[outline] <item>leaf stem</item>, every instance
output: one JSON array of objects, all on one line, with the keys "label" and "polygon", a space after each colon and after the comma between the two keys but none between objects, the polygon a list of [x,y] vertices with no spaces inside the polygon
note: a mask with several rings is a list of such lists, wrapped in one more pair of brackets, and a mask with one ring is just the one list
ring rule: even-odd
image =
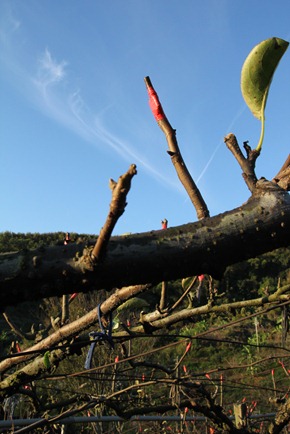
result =
[{"label": "leaf stem", "polygon": [[262,108],[261,125],[261,131],[259,140],[258,144],[256,148],[256,151],[260,153],[262,146],[264,138],[265,128],[265,113],[264,108],[265,110],[265,105],[264,103]]}]

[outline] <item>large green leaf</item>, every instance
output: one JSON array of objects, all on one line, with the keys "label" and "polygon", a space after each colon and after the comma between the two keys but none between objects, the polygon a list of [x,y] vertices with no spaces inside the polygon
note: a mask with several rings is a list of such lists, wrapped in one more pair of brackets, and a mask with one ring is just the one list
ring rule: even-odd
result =
[{"label": "large green leaf", "polygon": [[245,101],[251,111],[262,123],[260,140],[256,150],[260,151],[264,135],[265,107],[270,86],[274,73],[279,62],[288,47],[289,42],[279,38],[273,37],[259,43],[259,44],[254,47],[246,59],[242,68],[241,75],[241,90]]},{"label": "large green leaf", "polygon": [[144,308],[149,307],[149,303],[145,300],[143,298],[137,297],[135,297],[126,301],[117,308],[117,311],[120,312],[126,309],[133,310],[131,311],[136,310]]}]

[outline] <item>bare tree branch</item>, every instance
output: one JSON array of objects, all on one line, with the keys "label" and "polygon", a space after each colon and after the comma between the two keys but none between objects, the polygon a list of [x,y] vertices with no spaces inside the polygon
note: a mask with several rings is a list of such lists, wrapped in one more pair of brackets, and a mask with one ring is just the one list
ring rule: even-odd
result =
[{"label": "bare tree branch", "polygon": [[121,237],[112,237],[108,246],[106,258],[95,267],[92,266],[91,257],[92,248],[79,244],[69,244],[64,251],[60,246],[0,255],[0,276],[1,308],[26,300],[55,296],[60,296],[65,293],[71,293],[72,288],[77,292],[87,292],[93,290],[118,287],[177,279],[189,276],[208,274],[216,278],[220,278],[226,266],[290,244],[290,233],[288,225],[290,218],[290,199],[288,193],[273,183],[262,179],[257,182],[254,194],[245,204],[238,208],[211,218],[207,218],[198,222],[158,231]]},{"label": "bare tree branch", "polygon": [[173,129],[163,111],[163,109],[149,77],[145,77],[145,82],[148,92],[150,100],[149,100],[152,112],[161,129],[164,133],[167,141],[169,150],[167,151],[176,170],[178,176],[181,182],[188,194],[190,199],[196,210],[198,219],[201,219],[210,215],[206,204],[198,188],[192,178],[182,157],[176,138],[176,131]]},{"label": "bare tree branch", "polygon": [[[20,355],[16,357],[6,359],[0,363],[0,372],[3,373],[12,367],[23,362],[35,357],[35,354],[30,354],[33,352],[37,353],[49,349],[66,340],[70,339],[75,336],[86,330],[98,322],[98,314],[97,309],[93,309],[85,315],[78,319],[60,328],[54,333],[46,338],[43,339],[38,343],[22,351]],[[129,299],[149,289],[152,285],[139,285],[118,289],[101,304],[101,312],[105,315],[115,310],[119,306]]]},{"label": "bare tree branch", "polygon": [[[237,309],[262,306],[275,303],[289,303],[289,296],[284,293],[290,290],[290,285],[285,285],[269,296],[251,300],[246,300],[238,302],[228,303],[218,306],[207,305],[196,308],[188,309],[184,309],[176,313],[173,313],[166,318],[159,319],[157,315],[159,312],[156,313],[154,319],[154,313],[146,315],[145,316],[152,331],[156,331],[185,320],[191,318],[196,315],[215,313],[227,312],[231,309]],[[32,362],[4,379],[0,384],[0,396],[7,396],[16,391],[18,387],[34,380],[47,371],[56,366],[65,358],[74,352],[74,347],[72,344],[70,350],[57,349],[49,352],[50,367],[47,367],[42,356]],[[133,339],[134,335],[137,336],[149,329],[142,326],[131,327],[130,334],[128,331],[116,332],[113,336],[114,338]],[[194,338],[204,336],[215,331],[223,329],[246,320],[251,317],[267,312],[271,309],[271,307],[251,315],[243,317],[233,322],[199,334]],[[1,365],[7,369],[16,363],[12,359],[6,359]],[[85,340],[80,337],[80,341],[84,347],[86,344]],[[23,356],[18,356],[16,362],[23,361]],[[276,308],[282,305],[280,304],[273,307]],[[40,344],[37,349],[40,350]],[[111,300],[108,305],[112,304]]]},{"label": "bare tree branch", "polygon": [[112,191],[112,197],[110,205],[110,210],[108,215],[104,226],[101,231],[96,243],[92,251],[91,256],[94,262],[97,263],[105,257],[107,247],[113,230],[119,218],[124,212],[127,204],[126,199],[131,186],[131,180],[133,176],[137,174],[136,166],[133,163],[128,170],[124,175],[120,176],[117,182],[111,179],[110,182],[110,187]]},{"label": "bare tree branch", "polygon": [[256,186],[257,180],[255,172],[255,163],[260,153],[255,150],[251,150],[250,146],[245,141],[244,145],[247,155],[246,159],[242,153],[236,138],[234,134],[231,133],[226,136],[224,140],[228,148],[232,153],[240,166],[243,172],[243,177],[249,189],[253,193]]}]

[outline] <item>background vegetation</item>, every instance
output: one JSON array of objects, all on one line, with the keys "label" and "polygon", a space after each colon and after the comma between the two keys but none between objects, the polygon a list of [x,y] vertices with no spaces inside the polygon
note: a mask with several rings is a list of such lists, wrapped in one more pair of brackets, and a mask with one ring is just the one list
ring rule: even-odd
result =
[{"label": "background vegetation", "polygon": [[[91,409],[83,411],[83,415],[113,415],[117,407],[125,412],[129,402],[135,409],[153,405],[157,408],[167,402],[176,403],[176,411],[170,413],[181,415],[178,406],[181,395],[177,384],[170,388],[162,382],[157,386],[149,383],[151,379],[157,380],[167,373],[169,378],[176,366],[175,375],[189,376],[207,387],[228,413],[232,415],[234,403],[247,403],[248,415],[276,412],[276,400],[283,400],[289,391],[290,361],[286,351],[282,352],[282,348],[287,349],[288,335],[288,314],[287,307],[267,311],[263,308],[231,309],[221,314],[211,313],[180,322],[177,327],[165,328],[150,336],[146,335],[128,342],[118,339],[118,332],[123,324],[129,329],[140,323],[140,312],[151,312],[156,306],[160,297],[161,285],[119,307],[114,314],[114,350],[105,342],[95,349],[92,367],[100,367],[90,374],[83,371],[88,347],[63,362],[58,369],[34,384],[29,384],[22,394],[15,395],[4,400],[0,409],[0,419],[12,417],[16,418],[41,417],[46,414],[53,416],[66,409],[75,401],[84,402],[92,396],[102,396],[119,390],[124,392],[112,400],[111,408],[100,403]],[[276,291],[277,287],[290,282],[289,249],[281,249],[227,268],[221,282],[213,281],[206,275],[203,282],[205,302],[214,288],[220,298],[220,304],[261,297]],[[9,307],[6,312],[13,326],[2,317],[0,321],[0,354],[2,360],[15,350],[16,343],[23,349],[40,340],[51,332],[51,318],[58,318],[61,311],[61,299],[51,298],[38,302],[23,303],[15,307]],[[109,428],[107,423],[78,426],[70,426],[69,432],[136,432],[140,430],[151,432],[205,432],[210,422],[142,422],[123,422],[114,422]],[[0,251],[4,252],[36,248],[43,245],[62,244],[65,236],[62,232],[51,234],[17,234],[6,232],[0,234]],[[70,321],[82,316],[108,297],[107,293],[100,291],[96,293],[79,294],[70,305]],[[168,282],[170,297],[174,300],[182,291],[182,282]],[[198,305],[195,285],[187,298],[183,299],[183,307]],[[254,418],[251,425],[261,433],[268,422]],[[60,432],[59,426],[50,426],[38,432]],[[71,234],[74,241],[92,238],[87,235]],[[136,355],[127,362],[118,364],[118,360]],[[149,382],[147,386],[138,389],[138,383]],[[191,338],[190,349],[185,338]]]}]

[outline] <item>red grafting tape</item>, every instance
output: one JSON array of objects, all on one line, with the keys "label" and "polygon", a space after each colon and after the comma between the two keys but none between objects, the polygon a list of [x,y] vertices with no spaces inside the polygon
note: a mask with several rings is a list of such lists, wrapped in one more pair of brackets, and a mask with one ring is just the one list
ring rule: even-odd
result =
[{"label": "red grafting tape", "polygon": [[159,121],[165,119],[166,117],[163,110],[162,106],[160,102],[157,94],[153,87],[149,87],[148,85],[147,89],[149,97],[149,105],[156,121]]}]

